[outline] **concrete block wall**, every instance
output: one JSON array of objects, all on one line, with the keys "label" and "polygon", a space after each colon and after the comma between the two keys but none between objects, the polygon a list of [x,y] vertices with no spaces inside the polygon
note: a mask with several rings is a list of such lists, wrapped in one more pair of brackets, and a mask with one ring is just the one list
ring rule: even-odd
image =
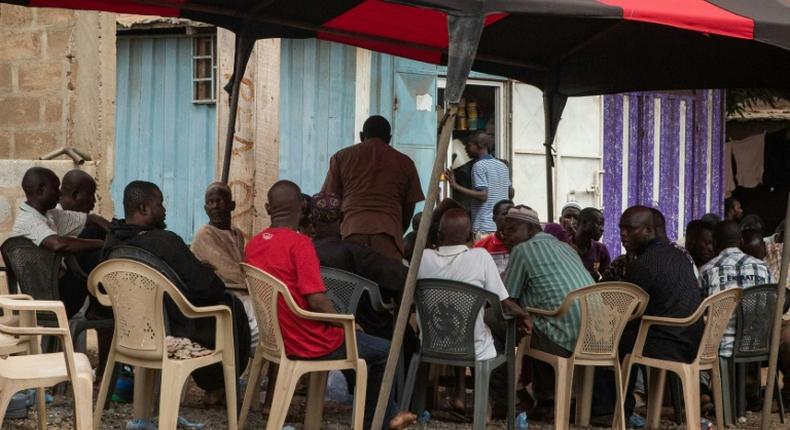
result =
[{"label": "concrete block wall", "polygon": [[[75,147],[90,155],[93,162],[87,164],[98,181],[97,211],[111,217],[113,207],[109,191],[113,173],[115,103],[115,14],[47,8],[31,8],[2,4],[0,8],[0,240],[14,222],[9,210],[13,211],[21,194],[19,183],[26,168],[38,163],[33,161],[52,151],[66,146]],[[70,160],[44,163],[61,175],[74,166]]]},{"label": "concrete block wall", "polygon": [[72,54],[75,24],[75,13],[69,10],[28,8],[3,4],[0,8],[0,159],[35,159],[67,144],[68,131],[67,115],[73,103],[77,64]]}]

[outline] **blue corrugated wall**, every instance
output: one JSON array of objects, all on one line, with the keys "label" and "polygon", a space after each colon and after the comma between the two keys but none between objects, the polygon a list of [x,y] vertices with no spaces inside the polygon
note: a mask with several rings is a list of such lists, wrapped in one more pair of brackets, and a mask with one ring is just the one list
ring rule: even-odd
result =
[{"label": "blue corrugated wall", "polygon": [[168,227],[189,242],[197,227],[207,222],[203,207],[203,190],[214,178],[216,109],[214,104],[193,104],[191,75],[192,38],[186,37],[119,37],[117,43],[117,95],[115,173],[111,189],[117,218],[123,217],[123,190],[126,184],[135,179],[151,181],[160,186],[164,195]]},{"label": "blue corrugated wall", "polygon": [[338,150],[359,140],[354,129],[356,56],[355,48],[329,42],[312,40],[293,40],[283,39],[281,44],[280,111],[280,178],[291,180],[300,185],[304,193],[313,194],[320,191],[328,168],[329,158]]}]

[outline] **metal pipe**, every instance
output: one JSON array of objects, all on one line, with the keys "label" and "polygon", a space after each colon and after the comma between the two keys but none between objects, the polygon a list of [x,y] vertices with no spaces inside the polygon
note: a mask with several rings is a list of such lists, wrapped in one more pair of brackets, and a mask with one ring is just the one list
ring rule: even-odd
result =
[{"label": "metal pipe", "polygon": [[545,150],[546,185],[547,195],[547,222],[554,222],[554,201],[553,178],[553,159],[552,148],[554,137],[554,99],[553,92],[548,83],[543,93],[544,109],[544,121],[545,133],[544,131],[545,140],[544,144]]},{"label": "metal pipe", "polygon": [[71,148],[65,147],[53,151],[39,158],[42,160],[51,160],[56,158],[62,155],[66,155],[72,160],[74,164],[79,165],[83,164],[87,159]]},{"label": "metal pipe", "polygon": [[762,414],[761,430],[768,430],[769,428],[773,400],[774,388],[776,383],[778,354],[780,345],[780,341],[783,312],[783,306],[785,302],[786,289],[788,273],[788,265],[790,262],[790,196],[789,194],[785,221],[784,219],[785,227],[782,251],[782,256],[780,274],[777,289],[777,295],[773,325],[769,358],[769,367]]}]

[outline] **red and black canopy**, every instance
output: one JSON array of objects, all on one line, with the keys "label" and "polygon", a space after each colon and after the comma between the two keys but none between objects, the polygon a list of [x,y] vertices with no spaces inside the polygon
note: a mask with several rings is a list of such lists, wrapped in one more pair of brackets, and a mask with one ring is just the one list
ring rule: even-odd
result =
[{"label": "red and black canopy", "polygon": [[543,88],[550,77],[558,94],[569,96],[656,89],[732,87],[790,87],[787,71],[790,67],[790,3],[784,0],[409,0],[395,2],[380,0],[11,0],[6,2],[32,6],[86,9],[180,17],[211,23],[240,33],[246,31],[255,38],[284,37],[298,38],[317,37],[437,64],[446,62],[447,43],[447,12],[486,15],[486,27],[481,38],[474,70],[513,77]]}]

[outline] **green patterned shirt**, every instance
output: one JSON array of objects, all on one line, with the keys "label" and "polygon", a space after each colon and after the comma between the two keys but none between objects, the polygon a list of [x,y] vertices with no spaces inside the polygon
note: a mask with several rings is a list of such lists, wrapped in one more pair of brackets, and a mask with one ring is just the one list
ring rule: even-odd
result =
[{"label": "green patterned shirt", "polygon": [[[515,247],[511,252],[507,273],[506,286],[511,297],[519,300],[522,306],[551,310],[558,308],[567,294],[576,289],[593,284],[593,279],[585,268],[577,252],[569,245],[558,240],[554,236],[540,232],[531,239]],[[577,302],[562,318],[548,318],[533,316],[534,327],[558,345],[569,351],[574,351],[580,324],[580,310]]]}]

